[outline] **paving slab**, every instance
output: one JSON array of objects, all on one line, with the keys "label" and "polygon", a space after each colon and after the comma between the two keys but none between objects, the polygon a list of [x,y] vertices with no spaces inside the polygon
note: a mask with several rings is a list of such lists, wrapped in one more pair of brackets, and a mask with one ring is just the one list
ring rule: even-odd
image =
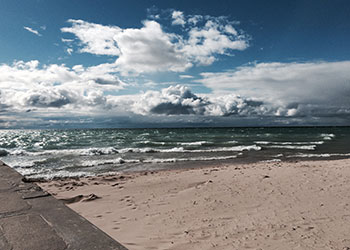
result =
[{"label": "paving slab", "polygon": [[0,225],[2,229],[4,235],[8,242],[12,247],[13,250],[54,250],[63,250],[67,248],[67,246],[63,239],[59,237],[52,227],[48,225],[48,223],[42,219],[41,215],[33,214],[25,214],[18,216],[10,217],[0,220]]},{"label": "paving slab", "polygon": [[0,218],[4,217],[10,214],[23,211],[30,209],[30,205],[25,201],[24,201],[20,195],[14,192],[0,192]]},{"label": "paving slab", "polygon": [[17,184],[22,182],[23,176],[13,169],[7,166],[7,165],[0,161],[0,170],[1,168],[0,174],[0,178],[4,179],[5,181],[6,179],[9,184]]},{"label": "paving slab", "polygon": [[[61,202],[56,202],[57,200],[53,196],[43,197],[39,199],[26,200],[32,207],[32,211],[38,211],[55,229],[59,235],[61,235],[72,249],[80,250],[91,249],[101,249],[100,246],[103,245],[105,250],[116,249],[115,244],[113,239],[109,237],[101,237],[102,231],[78,214],[73,211]],[[116,248],[122,250],[127,248]],[[88,230],[89,234],[85,234]]]},{"label": "paving slab", "polygon": [[0,191],[3,191],[11,189],[15,187],[15,185],[11,184],[6,181],[6,179],[0,178]]},{"label": "paving slab", "polygon": [[34,183],[28,182],[18,173],[13,169],[7,166],[0,161],[0,250],[104,250],[128,250],[124,246],[119,243],[103,232],[84,218],[47,193]]},{"label": "paving slab", "polygon": [[0,249],[3,250],[12,250],[12,247],[10,246],[2,232],[1,227],[0,229]]}]

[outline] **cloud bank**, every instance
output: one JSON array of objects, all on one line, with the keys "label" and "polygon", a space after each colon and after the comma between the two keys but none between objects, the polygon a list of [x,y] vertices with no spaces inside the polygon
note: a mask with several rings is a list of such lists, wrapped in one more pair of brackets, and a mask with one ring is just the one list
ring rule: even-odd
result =
[{"label": "cloud bank", "polygon": [[272,103],[280,107],[275,115],[302,116],[315,116],[348,115],[350,110],[350,71],[348,70],[350,66],[350,61],[342,61],[340,62],[317,62],[295,63],[257,63],[250,66],[243,66],[234,71],[215,73],[202,73],[199,82],[212,89],[216,94],[234,92],[241,95],[263,100],[268,103]]},{"label": "cloud bank", "polygon": [[350,118],[350,82],[349,61],[337,62],[280,63],[260,63],[241,67],[234,71],[219,73],[201,73],[202,79],[197,80],[213,90],[213,94],[195,94],[188,87],[181,85],[171,86],[158,91],[146,91],[140,94],[128,95],[113,95],[110,91],[118,91],[126,86],[113,72],[115,66],[107,64],[91,67],[84,67],[80,65],[69,68],[64,65],[46,65],[40,66],[38,61],[23,62],[19,61],[10,66],[4,64],[0,66],[0,105],[1,109],[0,116],[13,112],[25,113],[29,111],[50,115],[83,114],[87,112],[91,116],[104,114],[108,116],[129,115],[139,115],[147,117],[181,117],[185,116],[194,117],[227,117],[285,119],[286,124],[294,118],[308,120],[305,118],[321,121],[332,117],[345,120]]}]

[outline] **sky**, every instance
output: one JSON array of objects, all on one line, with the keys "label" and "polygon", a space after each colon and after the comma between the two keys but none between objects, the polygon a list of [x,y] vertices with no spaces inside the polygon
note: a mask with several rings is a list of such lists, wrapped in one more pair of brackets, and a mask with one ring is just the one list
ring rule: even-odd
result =
[{"label": "sky", "polygon": [[345,0],[273,1],[248,0],[242,1],[206,1],[130,0],[126,1],[58,0],[1,0],[0,5],[0,129],[23,128],[178,127],[237,126],[301,126],[350,125],[350,18],[350,2]]}]

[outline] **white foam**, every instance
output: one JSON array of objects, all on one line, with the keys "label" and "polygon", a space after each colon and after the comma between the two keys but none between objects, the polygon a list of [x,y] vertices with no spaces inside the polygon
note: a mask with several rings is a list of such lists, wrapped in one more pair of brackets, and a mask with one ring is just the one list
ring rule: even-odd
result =
[{"label": "white foam", "polygon": [[340,156],[338,157],[346,156],[350,156],[350,153],[325,153],[323,154],[299,154],[288,156],[287,156],[288,158],[297,157],[311,158],[312,157],[321,157],[319,158],[325,157],[329,157]]},{"label": "white foam", "polygon": [[269,160],[259,161],[263,163],[276,162],[280,162],[283,160],[279,159],[270,159],[272,160]]},{"label": "white foam", "polygon": [[130,152],[131,154],[131,152],[136,153],[149,153],[160,152],[160,150],[153,148],[148,147],[146,148],[128,148],[118,149],[117,152],[123,154]]},{"label": "white foam", "polygon": [[11,151],[10,150],[10,155],[21,155],[34,156],[49,155],[47,154],[53,155],[57,155],[61,154],[70,155],[90,156],[97,155],[104,155],[115,154],[119,152],[113,147],[106,147],[104,148],[93,148],[77,149],[73,149],[53,150],[49,150],[36,152],[28,151],[24,149],[15,149]]},{"label": "white foam", "polygon": [[268,141],[254,141],[254,143],[259,144],[267,145],[271,144],[276,145],[306,145],[315,144],[320,145],[324,143],[324,141],[320,141],[304,142],[284,142]]},{"label": "white foam", "polygon": [[258,151],[261,150],[261,147],[256,145],[249,145],[247,146],[241,146],[227,147],[217,148],[208,150],[204,150],[201,152],[218,152],[235,151],[249,151],[254,150]]},{"label": "white foam", "polygon": [[324,140],[332,140],[335,136],[335,135],[331,133],[329,134],[324,133],[319,136],[323,137]]},{"label": "white foam", "polygon": [[182,147],[174,147],[176,148],[167,149],[157,150],[154,152],[158,152],[156,151],[161,152],[167,153],[172,152],[184,152],[188,151],[191,152],[190,150],[186,150]]},{"label": "white foam", "polygon": [[120,157],[119,157],[115,159],[101,160],[91,160],[82,162],[80,165],[84,167],[90,167],[103,165],[114,164],[134,163],[137,163],[141,161],[139,160],[132,160],[124,159]]},{"label": "white foam", "polygon": [[25,176],[29,179],[44,179],[48,180],[56,178],[78,177],[94,176],[95,174],[91,172],[85,172],[81,171],[77,172],[70,172],[65,170],[61,170],[59,171],[52,171],[44,173],[40,173],[28,176]]},{"label": "white foam", "polygon": [[158,152],[165,153],[189,153],[193,152],[198,153],[204,152],[202,153],[209,152],[219,152],[240,151],[261,150],[261,147],[256,145],[246,145],[248,146],[244,146],[224,147],[208,149],[198,149],[196,150],[184,149],[184,147],[177,147],[166,149],[146,148],[129,148],[119,149],[118,152],[123,154],[124,153],[130,152],[137,153],[154,153]]},{"label": "white foam", "polygon": [[145,141],[141,141],[137,143],[148,144],[161,145],[165,145],[166,143],[167,142],[163,142],[151,141],[147,140]]},{"label": "white foam", "polygon": [[198,146],[210,143],[206,141],[196,141],[194,142],[181,142],[177,143],[178,145],[191,146]]},{"label": "white foam", "polygon": [[270,148],[278,148],[289,149],[293,149],[310,150],[315,150],[316,146],[316,145],[299,146],[285,145],[273,145],[269,146],[266,147]]},{"label": "white foam", "polygon": [[20,167],[16,166],[15,168],[17,172],[18,171],[21,174],[25,176],[36,174],[41,172],[41,170],[39,169],[31,168],[26,166],[24,167]]},{"label": "white foam", "polygon": [[237,155],[234,155],[232,156],[211,157],[203,157],[185,158],[169,158],[159,159],[161,158],[146,159],[142,160],[142,162],[147,163],[170,163],[174,162],[193,161],[207,161],[220,160],[224,160],[237,158]]}]

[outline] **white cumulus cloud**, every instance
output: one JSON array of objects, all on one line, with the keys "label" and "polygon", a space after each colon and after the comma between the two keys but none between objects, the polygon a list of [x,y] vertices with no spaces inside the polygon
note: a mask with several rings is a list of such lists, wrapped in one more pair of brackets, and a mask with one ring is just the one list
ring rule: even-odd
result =
[{"label": "white cumulus cloud", "polygon": [[132,112],[143,115],[189,115],[212,116],[249,116],[272,115],[276,108],[257,100],[249,99],[233,94],[221,95],[222,96],[199,95],[194,94],[189,88],[181,85],[174,86],[171,86],[160,91],[148,91],[138,96],[131,105]]},{"label": "white cumulus cloud", "polygon": [[[120,55],[120,52],[113,37],[117,34],[121,32],[121,28],[114,26],[103,25],[99,24],[91,23],[81,20],[68,19],[68,22],[73,26],[61,28],[61,32],[72,33],[84,44],[80,51],[83,52],[90,53],[98,55],[105,55],[116,56]],[[71,39],[65,39],[61,41],[67,42],[71,42]]]},{"label": "white cumulus cloud", "polygon": [[172,13],[172,25],[176,24],[181,26],[182,32],[178,33],[167,32],[157,20],[144,20],[142,28],[129,28],[123,29],[117,26],[111,26],[92,23],[81,20],[68,20],[72,27],[62,27],[61,32],[74,34],[80,41],[80,52],[84,52],[99,55],[107,55],[116,57],[115,65],[117,70],[125,75],[130,74],[136,74],[161,71],[183,72],[187,69],[196,65],[210,65],[216,60],[218,55],[229,55],[232,50],[245,50],[249,46],[248,42],[249,38],[243,34],[239,33],[226,18],[218,18],[207,16],[185,16],[183,12],[174,10]]},{"label": "white cumulus cloud", "polygon": [[34,60],[26,62],[19,61],[9,65],[4,64],[0,65],[0,105],[10,110],[24,111],[33,108],[43,109],[48,108],[69,108],[78,111],[87,107],[100,106],[104,108],[108,108],[104,91],[117,91],[126,85],[113,73],[113,68],[108,64],[104,64],[92,67],[84,67],[78,64],[72,68],[62,65],[53,64],[40,66],[38,61]]},{"label": "white cumulus cloud", "polygon": [[185,19],[183,12],[174,10],[172,13],[172,20],[173,18],[172,24],[175,25],[179,25],[184,26],[186,24]]}]

